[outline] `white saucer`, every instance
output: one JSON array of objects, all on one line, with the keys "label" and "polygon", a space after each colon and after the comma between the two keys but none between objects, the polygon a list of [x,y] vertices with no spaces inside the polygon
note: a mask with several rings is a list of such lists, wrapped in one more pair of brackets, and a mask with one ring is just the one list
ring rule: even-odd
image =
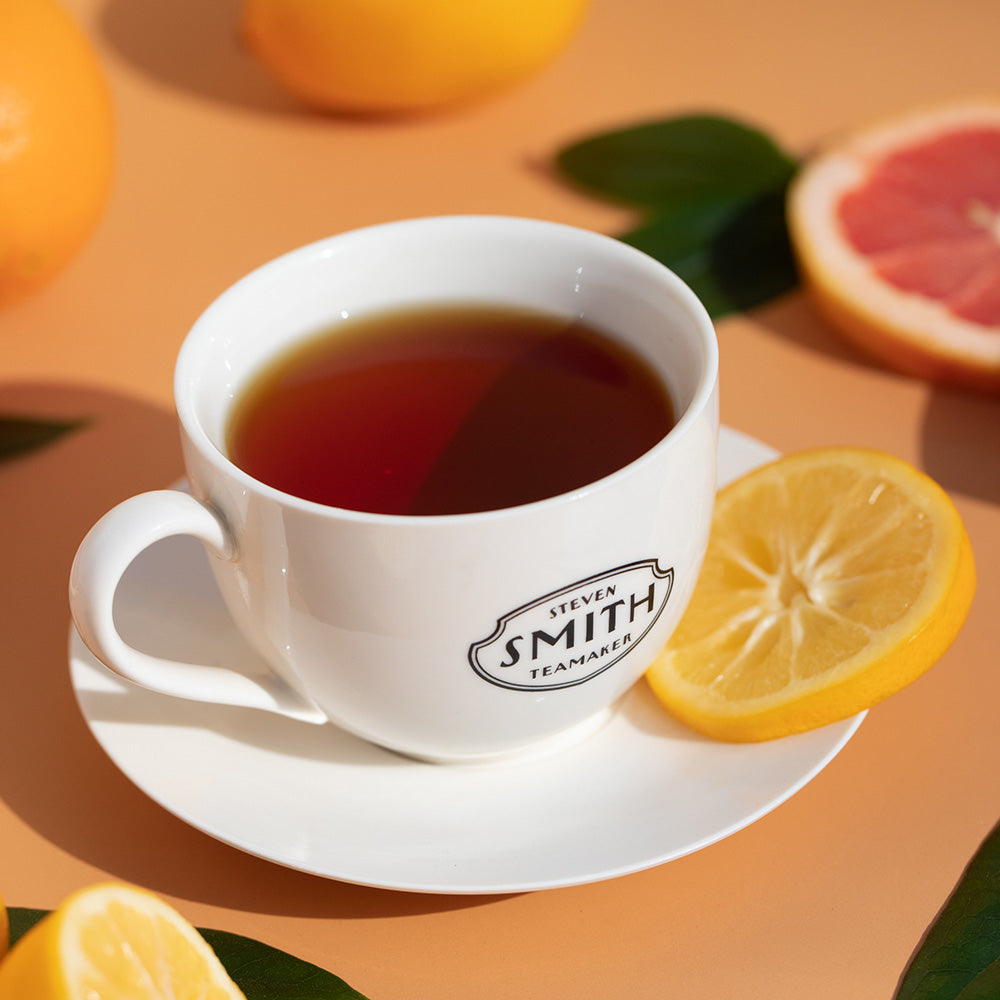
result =
[{"label": "white saucer", "polygon": [[[670,720],[641,681],[623,700],[605,726],[585,740],[547,756],[491,765],[435,765],[404,759],[328,726],[305,725],[261,712],[199,705],[144,691],[121,680],[97,662],[71,629],[71,677],[82,712],[97,741],[129,779],[171,813],[225,843],[289,867],[353,883],[415,891],[447,893],[509,893],[597,881],[658,865],[709,845],[750,824],[793,795],[830,762],[856,731],[864,715],[803,735],[757,745],[729,745],[702,738]],[[132,565],[120,589],[115,611],[124,634],[138,647],[182,658],[214,650],[218,660],[264,670],[230,624],[198,541],[174,538],[151,547]],[[726,481],[775,455],[771,448],[726,429],[720,440],[720,481]]]}]

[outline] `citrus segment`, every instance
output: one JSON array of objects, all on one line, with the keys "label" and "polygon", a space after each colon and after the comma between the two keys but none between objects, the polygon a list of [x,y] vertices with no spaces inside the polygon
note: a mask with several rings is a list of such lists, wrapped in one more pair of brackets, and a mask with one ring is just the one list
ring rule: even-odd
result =
[{"label": "citrus segment", "polygon": [[207,943],[180,914],[149,892],[122,885],[109,884],[90,887],[77,892],[23,936],[0,965],[0,999],[5,1000],[85,1000],[98,997],[102,1000],[245,1000]]},{"label": "citrus segment", "polygon": [[839,330],[870,353],[899,370],[937,380],[1000,392],[1000,100],[968,103],[919,112],[850,137],[808,161],[792,185],[788,200],[789,230],[803,279],[821,312]]},{"label": "citrus segment", "polygon": [[910,683],[937,661],[956,636],[968,612],[976,584],[972,553],[962,520],[944,491],[925,475],[897,458],[865,449],[831,448],[800,452],[760,468],[719,491],[707,554],[692,599],[678,628],[646,675],[656,695],[675,716],[703,734],[732,741],[756,741],[788,735],[856,715]]},{"label": "citrus segment", "polygon": [[68,262],[91,233],[103,209],[111,182],[113,158],[113,121],[111,99],[98,58],[81,29],[55,0],[3,0],[0,4],[0,304],[18,299],[37,288]]},{"label": "citrus segment", "polygon": [[249,48],[279,84],[307,103],[321,109],[353,113],[399,114],[417,112],[478,98],[537,71],[566,44],[581,17],[586,0],[478,0],[474,4],[455,0],[284,0],[244,0],[241,29]]},{"label": "citrus segment", "polygon": [[953,315],[987,326],[1000,326],[1000,193],[1000,131],[969,127],[891,154],[873,166],[867,183],[842,197],[838,212],[848,240],[858,252],[869,258],[876,273],[897,288],[940,301]]}]

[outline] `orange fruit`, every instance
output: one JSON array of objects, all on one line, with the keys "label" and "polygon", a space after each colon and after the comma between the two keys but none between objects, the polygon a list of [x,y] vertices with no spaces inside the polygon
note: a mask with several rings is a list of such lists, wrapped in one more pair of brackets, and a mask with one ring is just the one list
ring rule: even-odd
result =
[{"label": "orange fruit", "polygon": [[244,0],[241,29],[249,47],[280,85],[307,103],[321,109],[352,113],[406,114],[475,99],[509,85],[539,69],[566,44],[581,17],[585,0],[304,0]]},{"label": "orange fruit", "polygon": [[246,1000],[205,940],[179,913],[150,892],[114,883],[91,886],[73,894],[23,936],[0,964],[0,999],[9,1000],[84,1000],[88,998],[127,998],[131,1000]]},{"label": "orange fruit", "polygon": [[0,958],[1,960],[8,950],[10,937],[9,920],[7,910],[2,898],[0,898]]},{"label": "orange fruit", "polygon": [[111,99],[99,61],[85,34],[55,0],[0,0],[0,304],[22,297],[46,281],[72,258],[97,224],[110,187],[113,158],[113,123]]},{"label": "orange fruit", "polygon": [[792,185],[788,200],[789,231],[806,288],[831,324],[868,353],[897,370],[935,381],[1000,392],[1000,98],[957,103],[919,111],[860,131],[807,161]]},{"label": "orange fruit", "polygon": [[760,468],[720,490],[715,507],[707,554],[690,602],[674,634],[647,673],[648,683],[669,711],[692,728],[719,739],[745,743],[785,736],[854,716],[908,685],[938,660],[957,635],[967,615],[976,585],[971,545],[957,510],[940,486],[906,462],[881,452],[854,448],[821,448],[790,455]]}]

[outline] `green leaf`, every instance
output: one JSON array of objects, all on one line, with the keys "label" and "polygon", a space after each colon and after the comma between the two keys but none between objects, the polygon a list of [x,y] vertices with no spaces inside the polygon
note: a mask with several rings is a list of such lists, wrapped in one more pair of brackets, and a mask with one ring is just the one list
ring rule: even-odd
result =
[{"label": "green leaf", "polygon": [[587,138],[562,149],[556,156],[556,166],[569,178],[592,192],[631,204],[661,208],[743,200],[783,186],[795,171],[797,163],[762,132],[730,118],[707,115],[689,115],[652,122]]},{"label": "green leaf", "polygon": [[[337,976],[280,950],[246,937],[218,930],[198,929],[216,953],[227,971],[249,1000],[366,1000],[363,996]],[[13,907],[8,909],[12,944],[46,915],[48,911]]]},{"label": "green leaf", "polygon": [[50,911],[15,907],[11,907],[7,910],[10,932],[10,945],[16,943],[18,939],[45,916]]},{"label": "green leaf", "polygon": [[645,208],[642,224],[619,237],[664,263],[686,281],[715,319],[760,305],[797,286],[798,280],[785,219],[785,196],[798,164],[762,132],[735,120],[717,116],[691,115],[662,120],[591,137],[559,151],[556,163],[566,176],[596,193]]},{"label": "green leaf", "polygon": [[956,996],[955,1000],[996,1000],[1000,995],[1000,959],[998,959],[985,969],[966,987]]},{"label": "green leaf", "polygon": [[956,887],[928,931],[901,980],[894,1000],[995,1000],[1000,994],[1000,824],[990,834],[973,857]]},{"label": "green leaf", "polygon": [[85,421],[81,420],[65,421],[58,421],[12,416],[0,416],[0,461],[44,446],[82,425]]},{"label": "green leaf", "polygon": [[721,202],[712,206],[683,206],[655,214],[643,225],[619,238],[663,262],[689,285],[715,320],[734,311],[743,311],[764,303],[797,286],[798,279],[784,215],[786,185],[739,203]]},{"label": "green leaf", "polygon": [[252,939],[224,931],[201,929],[201,933],[216,953],[231,976],[249,1000],[364,1000],[363,996],[338,977],[312,964]]}]

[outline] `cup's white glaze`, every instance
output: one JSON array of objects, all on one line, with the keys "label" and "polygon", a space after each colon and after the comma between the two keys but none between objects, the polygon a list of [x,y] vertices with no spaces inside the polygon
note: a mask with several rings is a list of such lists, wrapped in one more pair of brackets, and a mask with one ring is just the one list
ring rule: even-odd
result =
[{"label": "cup's white glaze", "polygon": [[[220,296],[193,326],[177,359],[175,394],[191,496],[172,490],[141,495],[110,511],[82,543],[71,575],[71,604],[78,629],[90,649],[111,668],[146,687],[183,697],[269,709],[314,722],[329,721],[387,748],[437,761],[476,760],[511,754],[585,729],[638,679],[674,628],[688,600],[706,548],[715,487],[718,416],[716,338],[708,315],[690,290],[666,268],[619,241],[562,225],[514,218],[469,216],[410,220],[343,234],[291,252],[253,272]],[[418,517],[377,515],[327,507],[288,496],[250,478],[224,456],[224,435],[231,402],[260,366],[292,342],[335,321],[394,306],[440,301],[508,303],[584,319],[630,344],[660,372],[676,405],[677,425],[655,447],[631,464],[584,488],[524,506],[477,514]],[[114,630],[111,607],[115,587],[129,561],[156,538],[189,533],[205,541],[219,588],[238,626],[274,669],[275,679],[262,684],[210,666],[167,663],[126,646]]]}]

